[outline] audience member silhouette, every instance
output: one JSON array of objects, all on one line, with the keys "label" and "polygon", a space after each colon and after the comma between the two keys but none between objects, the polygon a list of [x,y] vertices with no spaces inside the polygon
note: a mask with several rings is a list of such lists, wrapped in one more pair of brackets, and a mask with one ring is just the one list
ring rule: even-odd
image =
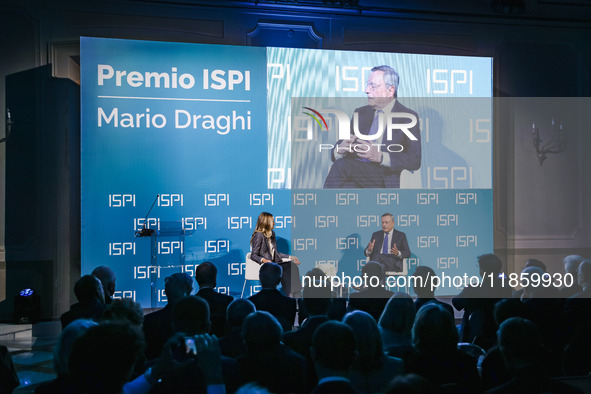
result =
[{"label": "audience member silhouette", "polygon": [[498,339],[499,347],[508,371],[514,376],[510,381],[487,391],[489,394],[504,393],[580,393],[577,389],[555,380],[548,375],[544,367],[545,358],[541,334],[537,326],[532,322],[526,319],[518,317],[512,317],[501,323],[498,332]]},{"label": "audience member silhouette", "polygon": [[[297,300],[282,295],[277,289],[281,276],[281,267],[273,262],[262,265],[259,276],[264,289],[248,299],[233,300],[215,292],[217,268],[207,261],[196,268],[201,297],[189,296],[193,279],[187,274],[174,274],[165,279],[166,307],[145,317],[144,330],[151,345],[159,342],[150,362],[145,362],[142,328],[143,312],[139,304],[129,299],[115,299],[107,307],[104,303],[106,291],[111,300],[116,279],[107,266],[98,267],[95,271],[108,277],[103,283],[94,275],[86,275],[77,280],[74,291],[78,300],[61,318],[64,329],[55,349],[54,361],[57,378],[38,387],[38,393],[187,393],[235,392],[242,383],[241,393],[253,392],[374,393],[470,393],[474,392],[501,393],[578,393],[577,389],[555,378],[562,374],[580,382],[591,370],[591,261],[572,254],[564,258],[565,271],[577,278],[577,286],[566,286],[560,289],[536,284],[534,277],[544,278],[546,267],[540,260],[529,259],[521,273],[531,280],[519,292],[519,298],[511,298],[508,286],[502,287],[498,278],[502,264],[494,254],[486,254],[478,258],[483,285],[467,286],[453,301],[455,307],[464,311],[462,338],[489,349],[479,365],[481,373],[479,378],[476,366],[484,353],[473,343],[460,343],[451,306],[437,300],[429,284],[435,272],[427,266],[416,267],[414,283],[417,301],[403,293],[391,293],[383,287],[384,275],[380,265],[368,262],[362,271],[374,285],[350,296],[350,311],[340,322],[329,320],[334,297],[329,287],[319,281],[327,278],[317,267],[305,275],[318,281],[306,284],[300,304],[300,328],[284,333],[282,326],[292,329]],[[219,306],[216,319],[221,341],[211,334],[213,312]],[[467,348],[480,350],[476,355],[465,352]],[[196,352],[187,352],[193,342]],[[558,296],[573,294],[564,301]],[[100,325],[87,319],[100,319]]]},{"label": "audience member silhouette", "polygon": [[261,265],[259,273],[259,278],[262,288],[259,292],[248,298],[255,306],[258,311],[266,311],[273,315],[280,323],[284,331],[288,331],[292,329],[295,319],[297,308],[297,304],[295,299],[281,294],[277,287],[281,281],[282,273],[282,268],[279,264],[273,263],[266,263]]},{"label": "audience member silhouette", "polygon": [[569,255],[563,258],[564,270],[564,274],[570,274],[572,278],[572,286],[563,286],[560,290],[560,297],[564,299],[568,298],[575,295],[582,290],[581,286],[578,283],[578,268],[580,264],[584,259],[581,255]]},{"label": "audience member silhouette", "polygon": [[246,299],[236,299],[229,304],[226,315],[228,330],[227,334],[220,338],[219,341],[220,349],[223,356],[233,358],[246,353],[247,349],[242,338],[242,327],[244,319],[251,313],[256,311],[256,308],[252,302]]},{"label": "audience member silhouette", "polygon": [[129,298],[115,299],[106,309],[103,313],[101,320],[106,321],[127,323],[129,325],[140,333],[142,329],[144,317],[143,310],[140,304]]},{"label": "audience member silhouette", "polygon": [[539,267],[530,266],[524,268],[521,272],[522,283],[525,282],[521,292],[520,298],[523,300],[537,298],[554,298],[558,297],[558,289],[553,286],[544,286],[543,283],[544,278],[550,279],[552,277]]},{"label": "audience member silhouette", "polygon": [[3,345],[0,345],[0,394],[8,394],[12,393],[14,389],[20,385],[20,381],[15,368],[12,358],[9,351],[7,347]]},{"label": "audience member silhouette", "polygon": [[416,278],[414,282],[414,290],[417,296],[416,300],[414,301],[417,312],[422,306],[428,303],[438,303],[444,307],[453,315],[455,314],[452,306],[446,303],[441,302],[435,298],[435,287],[431,285],[433,283],[431,278],[435,277],[435,273],[433,269],[427,266],[418,266],[412,276]]},{"label": "audience member silhouette", "polygon": [[435,385],[425,378],[419,375],[411,373],[398,376],[391,381],[387,386],[384,391],[385,394],[425,394],[423,393],[437,394],[441,393],[439,387]]},{"label": "audience member silhouette", "polygon": [[427,304],[418,311],[412,331],[413,343],[419,353],[417,358],[408,363],[407,370],[425,377],[433,383],[442,387],[446,387],[446,392],[471,393],[477,392],[480,388],[479,376],[474,359],[468,355],[458,350],[458,334],[454,319],[443,306],[435,304]]},{"label": "audience member silhouette", "polygon": [[107,266],[99,266],[92,271],[92,275],[98,278],[102,284],[104,295],[105,300],[105,304],[108,305],[112,303],[115,290],[116,286],[116,276],[112,269]]},{"label": "audience member silhouette", "polygon": [[561,351],[566,344],[566,330],[564,326],[564,321],[562,317],[563,301],[558,298],[559,289],[553,286],[543,286],[541,279],[545,274],[549,280],[549,274],[546,274],[539,267],[531,266],[524,268],[521,274],[522,278],[526,278],[529,282],[523,288],[523,293],[521,299],[526,310],[525,317],[535,323],[541,331],[544,344],[554,351],[557,352]]},{"label": "audience member silhouette", "polygon": [[70,375],[80,392],[94,394],[120,394],[123,386],[130,378],[135,365],[144,351],[144,343],[140,336],[127,324],[115,323],[103,323],[89,328],[81,337],[74,342],[68,365]]},{"label": "audience member silhouette", "polygon": [[498,327],[501,323],[509,318],[514,317],[523,317],[525,318],[527,314],[527,310],[523,303],[519,299],[511,298],[506,298],[500,300],[496,302],[493,308],[493,314],[495,322]]},{"label": "audience member silhouette", "polygon": [[526,261],[525,268],[530,267],[536,267],[540,268],[543,272],[547,272],[547,266],[540,260],[533,258],[531,258]]},{"label": "audience member silhouette", "polygon": [[205,300],[197,296],[191,296],[187,295],[178,299],[173,308],[173,316],[172,325],[175,333],[182,333],[187,336],[199,335],[208,333],[211,327],[209,306]]},{"label": "audience member silhouette", "polygon": [[503,286],[499,277],[502,269],[502,264],[499,258],[493,254],[485,254],[478,257],[479,272],[482,279],[482,284],[474,286],[468,285],[460,292],[460,294],[452,299],[452,304],[459,311],[464,310],[460,332],[460,341],[474,343],[480,346],[486,350],[495,343],[495,332],[496,328],[493,317],[493,306],[499,299],[511,297],[511,289],[507,286]]},{"label": "audience member silhouette", "polygon": [[[495,343],[487,352],[481,363],[481,382],[484,390],[492,388],[508,381],[511,377],[505,366],[498,344]],[[495,304],[493,309],[494,319],[497,327],[504,321],[512,317],[525,317],[527,313],[527,309],[520,299],[516,298],[507,298],[499,301]]]},{"label": "audience member silhouette", "polygon": [[405,368],[402,359],[389,356],[386,356],[383,350],[380,334],[376,321],[371,315],[363,311],[358,310],[349,313],[344,317],[343,322],[352,328],[355,338],[356,348],[358,355],[352,366],[350,374],[350,380],[353,387],[358,391],[362,393],[371,393],[382,392],[387,383],[391,381],[394,377],[403,373]]},{"label": "audience member silhouette", "polygon": [[[308,359],[310,354],[309,350],[312,343],[312,337],[317,327],[328,320],[327,314],[331,301],[331,292],[329,286],[306,286],[303,290],[302,304],[308,313],[308,317],[297,330],[286,332],[283,339],[285,344]],[[314,274],[310,271],[305,275],[311,278]],[[321,279],[317,275],[316,279]]]},{"label": "audience member silhouette", "polygon": [[84,275],[75,283],[74,292],[79,302],[72,305],[68,311],[61,315],[60,319],[62,324],[62,329],[66,327],[68,324],[77,319],[90,319],[98,321],[105,309],[103,289],[101,282],[94,275]]},{"label": "audience member silhouette", "polygon": [[[528,259],[525,264],[521,272],[523,273],[524,272],[526,268],[532,267],[536,267],[542,270],[543,273],[547,272],[547,268],[545,264],[541,261],[537,259]],[[512,293],[512,297],[517,298],[521,298],[523,294],[524,290],[523,287],[522,289],[516,290]]]},{"label": "audience member silhouette", "polygon": [[[179,366],[167,372],[155,386],[151,393],[206,393],[208,384],[207,373],[199,357],[199,353],[192,355],[188,354],[186,344],[186,338],[196,341],[195,337],[214,338],[206,335],[211,327],[209,316],[209,307],[207,302],[198,296],[188,295],[177,300],[173,308],[173,322],[174,334],[169,341],[177,341],[172,348],[173,358]],[[220,358],[223,381],[228,392],[233,392],[240,386],[239,373],[236,361],[230,358],[221,356]],[[215,348],[219,349],[216,338]]]},{"label": "audience member silhouette", "polygon": [[368,261],[362,268],[361,272],[366,281],[367,286],[362,290],[349,296],[348,311],[361,310],[366,312],[373,316],[377,323],[387,302],[394,293],[388,290],[384,287],[385,275],[382,264],[372,261]]},{"label": "audience member silhouette", "polygon": [[311,354],[319,381],[317,385],[312,392],[314,394],[330,394],[339,393],[346,394],[359,392],[353,388],[349,379],[349,374],[352,366],[357,356],[355,337],[352,329],[347,325],[343,323],[335,321],[328,321],[319,326],[314,334],[312,342]]},{"label": "audience member silhouette", "polygon": [[584,259],[579,265],[577,272],[577,277],[578,283],[582,290],[579,293],[575,294],[574,298],[584,298],[586,299],[591,298],[591,259]]},{"label": "audience member silhouette", "polygon": [[307,310],[308,316],[299,328],[293,331],[285,332],[283,339],[284,344],[306,358],[307,364],[307,386],[310,391],[317,383],[317,378],[310,352],[310,348],[312,344],[312,338],[316,329],[322,324],[329,320],[327,316],[328,311],[331,306],[332,294],[329,286],[321,286],[321,281],[325,275],[320,269],[314,269],[305,274],[307,277],[315,279],[318,286],[305,286],[303,290],[303,298],[301,298],[301,308]]},{"label": "audience member silhouette", "polygon": [[572,334],[577,327],[591,321],[591,260],[585,258],[579,265],[577,272],[578,283],[582,290],[573,296],[565,300],[564,305],[564,314],[568,330],[568,337]]},{"label": "audience member silhouette", "polygon": [[[116,299],[109,305],[107,307],[102,316],[101,321],[116,322],[127,324],[139,334],[143,339],[144,337],[142,327],[144,316],[143,311],[140,304],[129,298],[122,299]],[[145,354],[141,358],[140,362],[136,363],[136,368],[133,374],[133,378],[135,378],[142,374],[145,370],[145,364],[147,360]]]},{"label": "audience member silhouette", "polygon": [[241,375],[243,380],[253,382],[266,388],[272,393],[306,393],[305,364],[306,359],[281,343],[283,332],[280,324],[276,318],[267,311],[258,311],[250,314],[243,322],[242,335],[247,348],[247,353],[237,358]]},{"label": "audience member silhouette", "polygon": [[[331,293],[329,307],[326,313],[329,320],[336,320],[341,321],[344,316],[347,312],[348,294],[344,294],[338,289],[334,289]],[[302,298],[298,298],[298,320],[300,327],[309,315],[305,305],[303,302]],[[310,278],[325,278],[327,277],[323,270],[319,268],[314,268],[307,272],[306,276]],[[330,280],[327,279],[326,285],[330,288]]]},{"label": "audience member silhouette", "polygon": [[231,296],[219,293],[215,290],[217,278],[217,268],[210,262],[204,262],[199,264],[195,271],[195,278],[199,286],[199,290],[196,295],[206,300],[210,307],[211,334],[220,337],[225,333],[226,323],[226,312],[228,305],[234,300]]},{"label": "audience member silhouette", "polygon": [[175,273],[165,279],[165,287],[164,291],[168,301],[166,306],[159,310],[146,315],[144,319],[143,329],[146,342],[146,356],[149,361],[160,356],[165,343],[172,335],[174,331],[172,326],[173,316],[173,307],[176,301],[185,296],[191,294],[193,287],[193,278],[186,273]]},{"label": "audience member silhouette", "polygon": [[89,328],[97,325],[98,323],[94,321],[86,319],[78,319],[67,325],[63,330],[54,348],[53,352],[54,370],[57,376],[56,379],[43,383],[36,388],[35,393],[44,394],[62,393],[69,394],[75,392],[75,387],[72,380],[69,375],[68,363],[74,342],[86,332]]},{"label": "audience member silhouette", "polygon": [[570,341],[565,348],[564,351],[562,370],[565,376],[589,376],[591,373],[591,322],[588,322],[576,327]]},{"label": "audience member silhouette", "polygon": [[416,316],[416,309],[411,297],[405,293],[397,292],[389,300],[379,320],[379,327],[384,350],[389,356],[400,358],[406,362],[415,357],[417,353],[412,344],[411,330]]},{"label": "audience member silhouette", "polygon": [[239,388],[236,392],[236,394],[272,394],[266,388],[262,387],[259,386],[253,383],[248,383]]},{"label": "audience member silhouette", "polygon": [[[305,283],[302,284],[305,286],[310,287],[310,284],[306,278],[316,281],[317,284],[325,284],[319,281],[323,281],[326,275],[320,268],[314,268],[307,272],[303,278],[304,278]],[[308,317],[309,313],[303,301],[302,297],[296,299],[297,303],[297,315],[298,325],[301,326]],[[325,283],[330,287],[330,282]],[[346,303],[345,305],[345,314],[346,312]]]}]

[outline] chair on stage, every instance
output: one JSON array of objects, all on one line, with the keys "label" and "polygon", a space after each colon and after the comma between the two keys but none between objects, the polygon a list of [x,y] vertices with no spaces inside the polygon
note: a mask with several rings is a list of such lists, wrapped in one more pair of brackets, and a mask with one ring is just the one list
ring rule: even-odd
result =
[{"label": "chair on stage", "polygon": [[251,254],[250,252],[246,255],[245,262],[246,263],[245,270],[245,278],[243,288],[241,295],[241,298],[243,298],[246,285],[247,281],[252,280],[259,281],[259,272],[261,265],[256,262],[250,258]]},{"label": "chair on stage", "polygon": [[[245,268],[245,278],[242,292],[240,297],[243,298],[246,285],[246,282],[250,280],[259,281],[259,271],[262,264],[259,264],[250,258],[251,254],[250,252],[246,255],[245,260],[246,265]],[[283,258],[282,261],[285,262],[290,261],[290,258]]]},{"label": "chair on stage", "polygon": [[[407,260],[405,257],[402,262],[402,271],[385,271],[384,273],[387,281],[388,276],[389,277],[402,276],[407,276],[408,274],[408,265]],[[406,287],[405,285],[404,289],[407,294],[410,292],[410,287],[408,283],[408,281],[405,281]],[[389,286],[384,286],[389,290],[393,290],[391,289],[395,287]],[[367,257],[366,262],[370,262],[370,257]]]},{"label": "chair on stage", "polygon": [[[388,277],[404,276],[407,277],[408,275],[408,263],[406,258],[404,258],[402,262],[402,271],[385,271],[386,281]],[[410,287],[407,280],[406,282],[405,280],[404,292],[408,294],[410,291]],[[389,290],[391,290],[395,287],[391,286],[393,287],[388,287]]]}]

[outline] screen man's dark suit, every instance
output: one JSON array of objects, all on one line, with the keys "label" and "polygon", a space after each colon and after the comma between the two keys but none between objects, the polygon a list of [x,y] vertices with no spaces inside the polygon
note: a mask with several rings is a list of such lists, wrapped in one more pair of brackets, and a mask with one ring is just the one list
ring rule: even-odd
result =
[{"label": "screen man's dark suit", "polygon": [[[331,153],[333,163],[324,184],[324,188],[400,188],[400,175],[403,170],[415,171],[421,167],[421,139],[417,113],[406,107],[396,100],[391,112],[395,112],[413,114],[417,120],[417,124],[408,130],[418,139],[416,141],[412,140],[400,129],[393,129],[391,141],[387,139],[387,127],[384,131],[382,137],[368,143],[385,144],[379,148],[385,155],[389,155],[390,161],[390,166],[386,167],[377,163],[360,161],[355,153],[347,153],[343,156],[335,152],[336,144]],[[355,110],[359,115],[359,132],[364,135],[368,134],[375,115],[375,109],[368,105]],[[402,152],[388,152],[387,145],[397,144],[403,147]],[[401,124],[407,124],[411,120],[407,118],[394,118],[392,123]],[[353,123],[351,123],[351,133],[353,133]],[[337,145],[342,141],[338,140]]]},{"label": "screen man's dark suit", "polygon": [[393,228],[391,245],[396,244],[397,248],[401,253],[400,257],[393,254],[381,254],[385,234],[383,230],[377,231],[372,234],[371,240],[375,240],[375,244],[371,253],[367,253],[367,248],[365,251],[365,255],[369,257],[371,261],[375,261],[381,263],[384,267],[384,271],[395,271],[400,272],[403,268],[403,259],[410,257],[411,253],[405,233],[399,231]]}]

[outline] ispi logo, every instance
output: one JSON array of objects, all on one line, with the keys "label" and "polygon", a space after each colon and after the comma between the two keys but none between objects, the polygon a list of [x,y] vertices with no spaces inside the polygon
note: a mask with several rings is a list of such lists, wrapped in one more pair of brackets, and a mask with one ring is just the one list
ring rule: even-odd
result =
[{"label": "ispi logo", "polygon": [[[338,123],[338,140],[348,139],[353,135],[362,140],[371,141],[378,140],[386,132],[387,140],[392,140],[392,136],[393,130],[401,130],[411,141],[417,141],[418,139],[410,130],[418,124],[418,119],[413,113],[395,112],[386,113],[379,111],[377,115],[378,119],[378,128],[376,133],[370,135],[361,133],[359,129],[359,113],[353,112],[353,123],[345,112],[337,109],[322,109],[321,111],[335,116]],[[328,132],[327,122],[320,112],[309,107],[302,107],[313,113],[303,112],[304,114],[309,116],[317,122],[322,131],[322,123]],[[309,131],[307,139],[312,140],[312,133]],[[349,128],[353,124],[353,131]]]}]

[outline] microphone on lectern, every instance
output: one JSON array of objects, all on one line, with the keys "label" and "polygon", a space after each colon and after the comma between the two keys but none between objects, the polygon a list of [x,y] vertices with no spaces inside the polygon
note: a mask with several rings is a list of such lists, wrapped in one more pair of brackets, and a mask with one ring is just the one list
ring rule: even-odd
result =
[{"label": "microphone on lectern", "polygon": [[149,215],[160,195],[158,193],[157,195],[144,219],[144,223],[141,230],[136,231],[135,236],[138,237],[150,236],[156,231],[153,229],[147,228],[147,220]]}]

